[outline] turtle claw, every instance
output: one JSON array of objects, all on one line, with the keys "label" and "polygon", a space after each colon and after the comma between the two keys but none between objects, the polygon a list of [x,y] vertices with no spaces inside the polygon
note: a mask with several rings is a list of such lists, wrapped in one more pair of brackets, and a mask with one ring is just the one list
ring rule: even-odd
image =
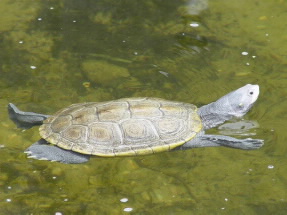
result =
[{"label": "turtle claw", "polygon": [[238,140],[233,142],[225,143],[226,145],[224,146],[230,147],[237,148],[245,150],[253,150],[261,148],[264,144],[264,141],[260,139],[256,139],[249,138],[245,139],[238,139]]},{"label": "turtle claw", "polygon": [[46,158],[38,156],[41,154],[32,154],[34,153],[28,150],[25,150],[24,153],[27,154],[27,158],[29,158],[39,160],[49,160]]},{"label": "turtle claw", "polygon": [[[250,150],[257,149],[261,148],[264,144],[264,140],[258,139],[254,139],[249,138],[242,140],[242,149]],[[243,148],[244,147],[246,148]]]}]

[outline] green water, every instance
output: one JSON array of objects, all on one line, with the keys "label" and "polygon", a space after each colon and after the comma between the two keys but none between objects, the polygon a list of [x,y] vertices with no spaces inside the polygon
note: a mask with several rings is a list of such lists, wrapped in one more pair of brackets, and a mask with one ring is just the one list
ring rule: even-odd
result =
[{"label": "green water", "polygon": [[[35,1],[29,0],[21,1],[1,0],[0,5],[0,191],[0,214],[190,214],[287,214],[287,135],[286,131],[287,115],[287,59],[286,0],[251,0],[235,1],[231,0],[167,1],[155,0],[137,1],[87,0]],[[93,158],[87,164],[71,165],[28,159],[23,152],[27,147],[40,138],[36,127],[22,132],[7,117],[6,107],[9,102],[16,103],[22,110],[51,114],[61,108],[76,102],[101,101],[134,96],[153,96],[193,103],[199,105],[205,104],[247,83],[255,83],[260,85],[261,94],[254,108],[243,118],[256,121],[261,126],[250,131],[251,137],[265,139],[265,145],[257,151],[245,151],[226,148],[207,148],[163,153],[149,156],[118,158]]]}]

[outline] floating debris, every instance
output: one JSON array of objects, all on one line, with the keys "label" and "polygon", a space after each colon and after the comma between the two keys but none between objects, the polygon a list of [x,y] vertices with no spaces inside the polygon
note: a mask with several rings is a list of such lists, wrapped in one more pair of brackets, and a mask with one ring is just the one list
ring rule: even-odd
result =
[{"label": "floating debris", "polygon": [[163,71],[159,71],[159,73],[167,77],[168,77],[169,74],[168,73]]},{"label": "floating debris", "polygon": [[91,84],[90,82],[83,82],[83,84],[82,85],[86,88],[90,88]]}]

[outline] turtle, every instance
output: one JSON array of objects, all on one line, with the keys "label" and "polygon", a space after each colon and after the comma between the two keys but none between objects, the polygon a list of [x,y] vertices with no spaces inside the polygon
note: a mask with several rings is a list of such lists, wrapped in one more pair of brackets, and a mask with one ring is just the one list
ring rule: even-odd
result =
[{"label": "turtle", "polygon": [[259,95],[259,85],[248,84],[240,88],[227,94],[216,101],[198,108],[192,104],[181,102],[149,97],[127,98],[103,102],[91,102],[74,104],[59,111],[52,115],[47,115],[31,112],[24,112],[20,110],[12,103],[8,103],[8,113],[11,120],[20,128],[27,129],[37,125],[41,125],[39,129],[41,139],[29,147],[25,151],[29,158],[34,158],[40,160],[56,161],[69,164],[72,163],[83,163],[88,161],[92,155],[100,157],[131,156],[150,154],[167,151],[179,150],[183,150],[200,147],[214,147],[221,146],[247,150],[258,149],[264,144],[264,140],[251,138],[241,139],[223,135],[205,134],[205,131],[221,124],[230,119],[241,117],[249,111],[256,101]]}]

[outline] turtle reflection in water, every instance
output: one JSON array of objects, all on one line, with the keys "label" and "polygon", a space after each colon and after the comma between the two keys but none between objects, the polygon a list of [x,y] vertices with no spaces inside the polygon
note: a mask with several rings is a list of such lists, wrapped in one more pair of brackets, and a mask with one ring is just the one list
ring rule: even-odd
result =
[{"label": "turtle reflection in water", "polygon": [[263,144],[263,140],[247,138],[248,139],[237,139],[232,137],[220,135],[211,135],[205,134],[205,130],[215,127],[234,117],[241,117],[249,111],[259,96],[259,86],[248,84],[240,88],[207,105],[198,108],[194,105],[180,102],[175,102],[157,98],[127,98],[104,102],[95,102],[75,104],[61,110],[51,116],[29,112],[20,111],[16,106],[10,103],[8,109],[10,119],[16,123],[18,127],[27,129],[35,125],[40,125],[40,134],[42,138],[28,148],[25,152],[33,159],[56,161],[64,163],[82,163],[88,161],[91,155],[104,157],[123,156],[132,156],[155,153],[177,149],[182,150],[198,147],[222,146],[248,150],[260,148]]}]

